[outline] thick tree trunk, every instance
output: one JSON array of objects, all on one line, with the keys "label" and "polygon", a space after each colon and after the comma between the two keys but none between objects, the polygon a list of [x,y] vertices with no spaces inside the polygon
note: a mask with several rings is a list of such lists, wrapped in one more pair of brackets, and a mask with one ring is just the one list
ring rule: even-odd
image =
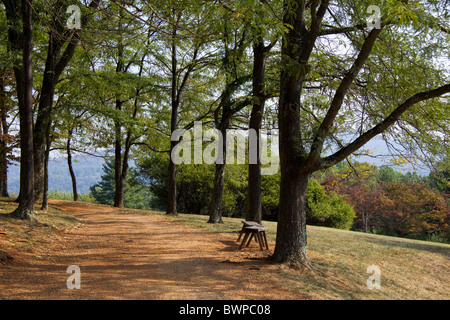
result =
[{"label": "thick tree trunk", "polygon": [[[43,201],[44,185],[45,147],[45,132],[48,124],[51,120],[52,114],[52,110],[56,84],[60,76],[73,56],[80,40],[79,33],[69,33],[65,39],[61,31],[64,27],[65,22],[64,18],[66,6],[63,2],[57,1],[54,7],[53,20],[50,29],[49,42],[43,80],[41,89],[41,93],[34,131],[34,163],[35,171],[34,175],[35,183],[35,202]],[[97,8],[101,0],[94,0],[87,6],[90,8]],[[82,19],[82,25],[84,25],[90,15],[84,15]],[[67,42],[64,50],[61,55],[62,49]]]},{"label": "thick tree trunk", "polygon": [[46,131],[51,119],[53,99],[55,86],[54,85],[53,80],[47,80],[44,76],[44,84],[42,88],[41,98],[39,104],[39,109],[37,119],[34,128],[34,143],[33,141],[34,162],[35,198],[35,202],[42,202],[45,190],[44,186],[45,172],[44,174],[46,147]]},{"label": "thick tree trunk", "polygon": [[[175,163],[170,158],[168,169],[168,200],[166,214],[177,215],[177,168]],[[177,120],[179,103],[176,97],[176,75],[174,75],[174,81],[172,91],[172,103],[171,126],[171,132],[174,132],[177,128]],[[171,141],[170,156],[171,158],[172,151],[177,142]]]},{"label": "thick tree trunk", "polygon": [[[43,80],[42,82],[41,91],[34,130],[34,137],[33,146],[34,158],[35,202],[42,202],[45,190],[44,186],[45,172],[44,174],[46,146],[46,134],[48,126],[51,121],[56,82],[60,75],[56,73],[56,69],[61,49],[62,43],[55,34],[56,30],[51,30],[50,33]],[[55,8],[55,16],[61,15],[62,4],[58,4]],[[52,26],[56,28],[58,24],[57,23]]]},{"label": "thick tree trunk", "polygon": [[274,262],[285,263],[289,263],[294,266],[305,267],[310,266],[306,250],[307,245],[306,222],[306,195],[308,180],[308,176],[298,175],[297,170],[291,170],[285,168],[281,170],[281,182],[280,193],[279,212],[277,228],[276,246],[273,258]]},{"label": "thick tree trunk", "polygon": [[254,56],[253,71],[253,96],[254,100],[250,118],[249,129],[253,129],[256,133],[256,164],[249,163],[248,174],[248,208],[246,220],[261,223],[262,219],[262,207],[261,184],[261,170],[260,147],[260,132],[263,118],[265,102],[265,74],[265,50],[264,43],[262,38],[258,38],[253,47]]},{"label": "thick tree trunk", "polygon": [[278,114],[279,130],[279,144],[281,179],[276,245],[273,257],[274,262],[296,264],[303,266],[309,266],[309,261],[306,252],[306,192],[309,174],[302,166],[306,159],[306,154],[303,144],[300,126],[301,121],[300,114],[300,102],[302,86],[307,69],[307,61],[312,48],[310,42],[310,36],[304,25],[304,16],[305,4],[298,2],[285,12],[284,22],[295,27],[284,38],[282,49],[283,66],[291,65],[297,72],[283,68],[281,73],[280,88],[280,97]]},{"label": "thick tree trunk", "polygon": [[[21,197],[18,208],[10,215],[18,218],[31,221],[35,220],[34,211],[34,172],[33,149],[33,122],[32,109],[33,103],[32,90],[33,86],[32,67],[32,46],[33,42],[32,14],[32,0],[22,0],[23,41],[23,76],[16,74],[16,79],[23,79],[22,88],[23,95],[18,97],[23,101],[19,103],[20,128],[21,138],[20,182],[20,189]],[[22,71],[17,69],[14,71]]]}]

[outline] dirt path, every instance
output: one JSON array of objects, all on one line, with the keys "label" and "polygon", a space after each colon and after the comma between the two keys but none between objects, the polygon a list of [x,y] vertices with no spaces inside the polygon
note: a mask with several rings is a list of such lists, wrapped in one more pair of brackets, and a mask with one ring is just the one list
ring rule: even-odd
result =
[{"label": "dirt path", "polygon": [[[168,220],[161,216],[124,213],[111,208],[87,204],[53,200],[52,204],[75,215],[81,224],[68,233],[62,234],[62,239],[52,246],[47,255],[37,259],[30,255],[16,258],[14,263],[0,270],[1,284],[0,298],[7,299],[178,299],[184,300],[211,299],[215,300],[236,299],[301,299],[302,297],[280,287],[266,271],[273,271],[275,267],[262,260],[248,259],[259,254],[257,248],[240,252],[234,237],[199,230]],[[66,285],[67,279],[71,275],[65,272],[70,265],[78,265],[81,271],[81,290],[69,290]]]}]

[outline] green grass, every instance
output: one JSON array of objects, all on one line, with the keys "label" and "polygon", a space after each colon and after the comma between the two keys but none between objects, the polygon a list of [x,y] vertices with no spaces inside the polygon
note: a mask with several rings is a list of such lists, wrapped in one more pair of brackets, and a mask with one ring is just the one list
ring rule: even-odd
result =
[{"label": "green grass", "polygon": [[[301,273],[282,265],[264,275],[300,293],[305,293],[313,299],[398,299],[405,300],[446,299],[450,299],[450,245],[431,242],[414,240],[313,226],[307,226],[308,244],[308,255],[313,264],[327,276],[317,273]],[[180,214],[176,216],[166,216],[170,220],[188,225],[199,229],[237,236],[237,232],[242,226],[242,219],[223,217],[224,224],[207,224],[208,216],[188,214]],[[370,274],[366,272],[370,265],[375,265],[379,267],[381,272],[381,289],[368,290],[366,282]],[[263,225],[268,228],[267,234],[269,242],[274,244],[276,235],[276,222],[263,221]],[[160,212],[151,211],[150,214],[166,215]],[[145,210],[133,210],[144,214]]]}]

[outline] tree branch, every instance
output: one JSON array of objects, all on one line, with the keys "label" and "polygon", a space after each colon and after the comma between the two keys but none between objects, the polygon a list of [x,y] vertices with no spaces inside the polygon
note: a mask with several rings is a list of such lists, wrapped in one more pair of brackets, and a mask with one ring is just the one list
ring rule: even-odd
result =
[{"label": "tree branch", "polygon": [[337,115],[343,104],[344,99],[352,83],[368,58],[376,40],[380,34],[383,28],[383,26],[379,29],[373,29],[365,40],[363,45],[355,61],[342,80],[334,96],[329,109],[323,121],[317,130],[312,144],[310,153],[307,160],[306,167],[314,166],[319,159],[326,138],[332,126]]},{"label": "tree branch", "polygon": [[345,147],[333,154],[321,160],[318,170],[322,170],[330,167],[338,163],[357,150],[377,135],[384,132],[391,126],[410,108],[417,103],[441,96],[450,92],[450,83],[435,89],[418,93],[411,97],[401,104],[385,119],[371,129],[367,131]]},{"label": "tree branch", "polygon": [[330,35],[334,34],[338,34],[356,31],[359,30],[363,30],[367,25],[366,23],[362,23],[354,26],[346,27],[337,27],[333,28],[325,29],[320,30],[319,35],[320,36]]}]

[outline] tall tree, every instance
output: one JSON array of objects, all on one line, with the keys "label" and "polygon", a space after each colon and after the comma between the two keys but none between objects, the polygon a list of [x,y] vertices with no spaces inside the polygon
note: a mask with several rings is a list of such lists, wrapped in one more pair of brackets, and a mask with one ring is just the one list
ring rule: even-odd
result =
[{"label": "tall tree", "polygon": [[[40,93],[39,105],[37,110],[36,121],[34,125],[34,154],[35,176],[35,197],[38,202],[42,201],[44,190],[44,171],[45,159],[46,137],[47,128],[52,117],[53,102],[55,93],[55,87],[59,80],[61,75],[74,55],[75,51],[81,40],[81,30],[76,28],[68,29],[65,18],[68,5],[66,1],[62,0],[56,0],[47,10],[51,11],[51,20],[49,24],[48,46],[44,74],[41,86]],[[97,9],[102,0],[92,0],[87,7],[90,9]],[[85,27],[90,16],[86,14],[80,17],[81,28]]]},{"label": "tall tree", "polygon": [[[179,61],[178,45],[179,39],[177,35],[179,26],[184,15],[189,15],[189,13],[174,6],[172,9],[172,20],[171,59],[170,69],[171,77],[171,106],[170,129],[171,133],[178,129],[178,116],[180,107],[182,102],[182,98],[193,71],[200,63],[197,59],[200,49],[203,44],[202,41],[193,41],[192,57],[189,61],[185,61],[185,67]],[[168,195],[167,214],[177,215],[177,171],[176,164],[171,160],[168,167]],[[175,141],[171,141],[170,152],[173,150],[177,142]]]},{"label": "tall tree", "polygon": [[[18,218],[32,221],[35,220],[34,211],[34,173],[33,150],[33,98],[32,94],[33,86],[33,66],[32,62],[33,42],[32,9],[32,0],[24,0],[20,2],[4,0],[3,3],[6,9],[6,14],[8,22],[8,30],[9,48],[14,56],[14,70],[18,95],[20,126],[20,147],[21,151],[20,164],[20,191],[21,197],[18,208],[11,215]],[[22,62],[17,58],[22,56]]]},{"label": "tall tree", "polygon": [[[347,12],[365,10],[364,3],[358,3],[359,7],[343,6],[338,8],[330,6],[331,1],[326,0],[304,1],[285,1],[283,21],[286,27],[286,34],[283,38],[279,111],[278,115],[280,139],[281,188],[276,243],[273,259],[277,262],[288,262],[301,267],[311,268],[306,249],[307,242],[306,231],[306,189],[310,175],[314,172],[328,168],[340,162],[364,145],[374,137],[385,132],[392,126],[396,124],[405,113],[419,103],[441,96],[450,91],[450,84],[446,84],[442,79],[422,85],[416,83],[414,88],[416,92],[409,96],[401,95],[402,102],[398,102],[397,106],[377,110],[371,109],[371,121],[366,121],[358,129],[356,138],[346,143],[339,143],[328,155],[322,156],[336,133],[335,126],[355,114],[347,104],[352,102],[347,99],[356,80],[358,84],[366,80],[371,86],[374,82],[367,71],[361,72],[375,46],[376,41],[388,25],[401,31],[401,23],[410,24],[414,19],[414,5],[401,2],[391,2],[382,9],[390,15],[384,15],[378,27],[368,30],[361,28],[361,21],[345,28],[332,18],[342,16]],[[324,108],[316,114],[317,125],[307,128],[302,118],[302,98],[305,98],[304,89],[314,70],[310,64],[315,61],[313,54],[314,46],[320,46],[319,36],[343,33],[352,40],[356,58],[350,63],[346,60],[346,70],[339,79],[330,101],[324,104]],[[326,18],[332,20],[322,23],[328,11],[332,13]],[[353,37],[349,32],[356,32],[361,38]],[[409,90],[405,94],[412,94]]]},{"label": "tall tree", "polygon": [[[249,129],[256,133],[256,163],[251,163],[249,158],[248,179],[248,210],[246,220],[261,223],[262,217],[262,201],[261,190],[262,186],[261,177],[261,145],[260,136],[264,116],[266,100],[270,97],[266,87],[266,65],[267,57],[270,51],[276,43],[276,37],[269,45],[265,46],[265,36],[268,32],[263,29],[268,28],[264,24],[266,12],[271,12],[268,8],[264,6],[264,2],[260,0],[260,5],[255,8],[258,16],[251,31],[253,34],[253,59],[252,82],[252,106],[249,123]],[[272,15],[271,19],[276,19]]]},{"label": "tall tree", "polygon": [[[119,5],[119,18],[118,25],[119,39],[117,45],[118,54],[117,58],[116,73],[131,73],[130,68],[134,66],[138,68],[136,79],[129,91],[126,95],[118,94],[115,103],[116,112],[118,112],[114,118],[115,138],[114,154],[115,154],[114,162],[115,184],[114,207],[124,207],[125,184],[128,173],[131,149],[135,141],[139,139],[139,135],[136,131],[139,124],[137,119],[142,111],[141,102],[143,91],[147,85],[141,81],[144,76],[144,68],[145,60],[148,56],[153,39],[154,31],[149,30],[145,41],[145,45],[140,48],[133,48],[127,47],[128,38],[133,38],[140,26],[129,22],[125,18],[125,11]],[[123,107],[127,100],[132,101],[130,110],[126,111]],[[125,57],[125,51],[131,49],[133,53],[131,57]],[[125,130],[125,139],[123,138],[122,133],[123,127]]]},{"label": "tall tree", "polygon": [[[249,74],[245,68],[245,51],[250,44],[248,31],[249,27],[249,20],[229,19],[235,13],[232,8],[225,7],[225,11],[222,17],[223,21],[221,39],[223,50],[223,56],[221,60],[220,72],[224,74],[224,82],[218,106],[214,112],[214,119],[215,125],[220,133],[217,142],[219,146],[217,149],[214,182],[214,186],[209,207],[209,218],[208,223],[222,223],[222,203],[224,187],[224,180],[227,156],[227,131],[230,127],[233,116],[250,104],[251,96],[236,96],[243,87],[251,78],[251,71]],[[239,23],[244,23],[244,25],[237,27]]]}]

